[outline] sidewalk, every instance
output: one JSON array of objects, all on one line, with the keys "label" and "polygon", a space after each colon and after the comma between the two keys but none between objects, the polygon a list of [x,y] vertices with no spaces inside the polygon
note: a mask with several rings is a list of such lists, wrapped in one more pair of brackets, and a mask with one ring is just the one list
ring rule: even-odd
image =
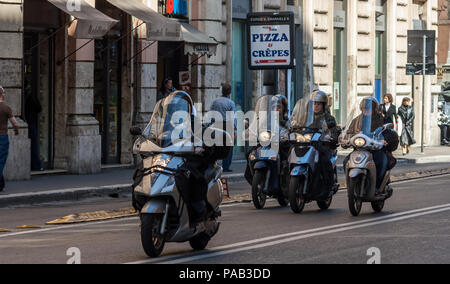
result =
[{"label": "sidewalk", "polygon": [[[131,191],[132,178],[134,171],[133,169],[117,169],[104,169],[101,173],[93,175],[65,175],[34,176],[31,180],[25,181],[18,181],[8,182],[4,191],[0,193],[0,208],[2,207],[25,204],[38,204],[47,202],[77,200],[90,197],[111,196],[116,197],[123,194],[129,194]],[[413,147],[409,156],[403,156],[400,149],[393,154],[398,158],[398,163],[397,167],[404,167],[409,165],[430,163],[437,164],[442,163],[442,168],[449,168],[450,158],[450,147],[431,147],[425,149],[425,154],[420,153],[420,147]],[[230,184],[244,181],[244,174],[246,166],[246,161],[234,161],[232,167],[233,173],[224,173],[223,177],[228,179]],[[351,151],[344,151],[340,150],[339,154],[338,167],[339,172],[342,172],[342,162],[345,157]]]}]

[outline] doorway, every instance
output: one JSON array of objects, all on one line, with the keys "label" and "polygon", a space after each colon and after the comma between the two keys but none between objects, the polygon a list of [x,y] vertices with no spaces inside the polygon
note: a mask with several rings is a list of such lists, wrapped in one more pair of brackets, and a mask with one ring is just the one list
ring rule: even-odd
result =
[{"label": "doorway", "polygon": [[49,37],[51,31],[47,32],[40,31],[24,31],[24,38],[23,76],[24,92],[24,109],[25,119],[29,128],[29,137],[31,141],[31,170],[36,171],[47,170],[53,168],[54,145],[54,59],[55,41],[54,37]]},{"label": "doorway", "polygon": [[189,71],[188,56],[184,54],[184,42],[159,42],[158,45],[157,83],[158,92],[162,86],[163,82],[167,77],[172,79],[174,88],[179,89],[179,72],[185,71]]},{"label": "doorway", "polygon": [[102,139],[102,164],[116,164],[120,163],[121,143],[121,88],[122,60],[121,41],[116,39],[120,36],[108,36],[101,40],[95,40],[95,60],[94,83],[94,114],[99,123],[99,128]]}]

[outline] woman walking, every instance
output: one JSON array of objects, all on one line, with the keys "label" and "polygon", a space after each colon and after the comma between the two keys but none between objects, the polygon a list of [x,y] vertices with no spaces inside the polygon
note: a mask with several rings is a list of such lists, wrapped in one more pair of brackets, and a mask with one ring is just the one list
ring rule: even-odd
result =
[{"label": "woman walking", "polygon": [[381,105],[384,118],[384,122],[385,124],[392,123],[396,127],[398,122],[397,117],[397,110],[395,105],[393,105],[393,98],[392,94],[387,93],[383,98],[384,104]]},{"label": "woman walking", "polygon": [[401,137],[400,142],[403,151],[403,155],[409,154],[410,150],[410,146],[416,143],[414,139],[414,127],[413,125],[415,117],[414,110],[410,104],[412,99],[405,97],[402,102],[402,106],[398,110],[398,114],[400,117],[403,125]]}]

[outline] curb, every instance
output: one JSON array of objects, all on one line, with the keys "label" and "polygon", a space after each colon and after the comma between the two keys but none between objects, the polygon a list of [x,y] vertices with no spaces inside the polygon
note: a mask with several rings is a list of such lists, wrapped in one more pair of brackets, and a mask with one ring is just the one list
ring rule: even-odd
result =
[{"label": "curb", "polygon": [[131,193],[131,185],[115,185],[113,186],[92,187],[84,188],[79,188],[38,192],[34,192],[21,194],[0,195],[0,208],[10,207],[11,206],[34,205],[53,202],[68,201],[78,201],[84,199],[96,197],[103,197],[107,196],[116,197],[120,195]]},{"label": "curb", "polygon": [[[15,206],[37,205],[46,203],[68,201],[79,201],[85,199],[99,197],[108,197],[116,198],[122,195],[131,194],[131,184],[127,184],[123,185],[119,185],[96,187],[77,188],[60,190],[55,190],[40,192],[35,192],[20,194],[0,195],[0,208],[5,208]],[[450,168],[441,168],[443,169],[418,171],[407,173],[391,177],[393,182],[436,176],[450,174]],[[233,184],[243,182],[245,181],[244,174],[229,174],[222,177],[228,179],[229,184]],[[232,196],[228,200],[224,200],[224,204],[231,204],[235,203],[248,202],[248,196]],[[343,171],[342,167],[338,167],[339,172]],[[408,161],[403,161],[402,163],[408,164]]]}]

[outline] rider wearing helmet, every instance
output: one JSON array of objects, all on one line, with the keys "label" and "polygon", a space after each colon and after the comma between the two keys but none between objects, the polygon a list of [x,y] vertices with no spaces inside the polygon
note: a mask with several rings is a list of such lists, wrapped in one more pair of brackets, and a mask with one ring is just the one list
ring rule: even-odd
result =
[{"label": "rider wearing helmet", "polygon": [[[390,129],[386,129],[383,133],[385,140],[385,145],[384,149],[372,152],[376,167],[377,175],[376,187],[378,191],[382,183],[387,170],[392,168],[396,165],[396,160],[391,153],[396,150],[399,143],[399,139],[397,133]],[[381,109],[377,101],[373,96],[362,100],[360,106],[361,114],[352,121],[347,132],[345,139],[349,139],[362,131],[364,118],[371,116],[370,130],[366,130],[372,133],[377,129],[384,126],[384,120]],[[350,158],[350,155],[344,159],[344,170]]]},{"label": "rider wearing helmet", "polygon": [[341,128],[337,126],[336,120],[330,113],[328,102],[329,102],[328,97],[326,93],[322,91],[319,91],[313,96],[312,101],[314,104],[314,117],[313,128],[321,129],[326,128],[329,132],[331,134],[326,136],[325,139],[331,142],[330,146],[321,145],[318,150],[320,154],[319,157],[319,162],[320,168],[322,172],[321,174],[326,188],[331,188],[334,184],[334,172],[332,164],[331,165],[332,150],[335,150],[337,147],[338,138],[341,132]]}]

